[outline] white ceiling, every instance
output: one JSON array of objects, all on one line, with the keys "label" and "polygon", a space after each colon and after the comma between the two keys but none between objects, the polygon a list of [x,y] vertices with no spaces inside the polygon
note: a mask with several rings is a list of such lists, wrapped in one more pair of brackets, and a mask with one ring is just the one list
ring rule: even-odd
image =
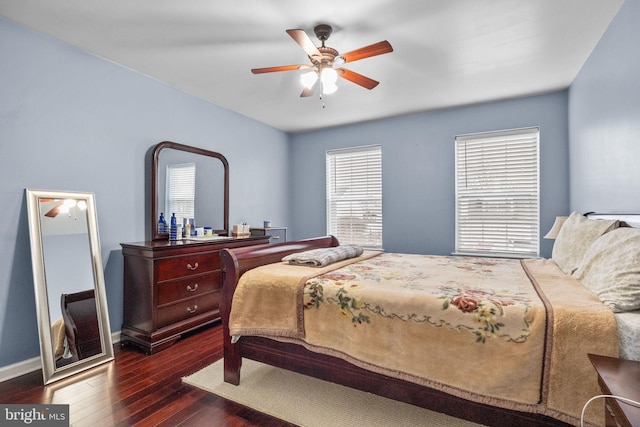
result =
[{"label": "white ceiling", "polygon": [[[297,132],[418,112],[555,91],[568,87],[619,9],[624,0],[325,0],[321,1],[281,0],[0,0],[0,15],[169,84],[184,91],[285,131]],[[310,63],[305,53],[286,33],[286,29],[302,28],[320,45],[312,31],[317,23],[329,23],[335,30],[326,44],[344,53],[382,40],[389,40],[395,52],[344,64],[350,69],[380,82],[379,86],[370,91],[343,79],[338,82],[338,91],[321,99],[317,96],[300,98],[299,70],[256,75],[250,72],[251,68]]]}]

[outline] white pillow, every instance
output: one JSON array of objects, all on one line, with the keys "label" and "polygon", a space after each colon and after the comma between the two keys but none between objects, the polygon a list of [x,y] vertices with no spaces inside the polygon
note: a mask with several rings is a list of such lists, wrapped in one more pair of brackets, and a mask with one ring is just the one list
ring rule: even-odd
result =
[{"label": "white pillow", "polygon": [[554,244],[552,251],[552,258],[565,274],[572,274],[580,265],[585,252],[596,239],[605,233],[618,227],[619,223],[617,220],[594,220],[588,219],[578,212],[573,212],[567,219],[560,230]]},{"label": "white pillow", "polygon": [[583,263],[573,276],[594,293],[608,306],[615,312],[620,312],[640,309],[640,228],[634,228],[622,227],[607,233],[596,240],[585,253]]}]

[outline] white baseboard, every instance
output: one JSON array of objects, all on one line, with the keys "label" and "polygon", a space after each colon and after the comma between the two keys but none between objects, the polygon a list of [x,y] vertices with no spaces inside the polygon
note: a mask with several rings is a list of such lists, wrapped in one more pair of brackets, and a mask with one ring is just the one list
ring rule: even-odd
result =
[{"label": "white baseboard", "polygon": [[10,365],[6,366],[0,368],[0,383],[17,377],[34,371],[42,369],[41,359],[39,356],[33,358]]},{"label": "white baseboard", "polygon": [[[0,367],[0,382],[2,382],[42,369],[41,358],[39,356],[2,367]],[[120,343],[120,330],[119,332],[112,333],[112,340],[114,344]]]}]

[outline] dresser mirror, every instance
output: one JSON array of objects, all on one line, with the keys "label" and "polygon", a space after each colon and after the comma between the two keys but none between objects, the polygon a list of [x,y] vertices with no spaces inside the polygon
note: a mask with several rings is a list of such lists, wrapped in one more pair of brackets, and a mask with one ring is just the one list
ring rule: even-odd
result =
[{"label": "dresser mirror", "polygon": [[26,190],[33,275],[44,384],[48,384],[114,359],[114,354],[108,315],[94,195],[90,193],[32,190]]},{"label": "dresser mirror", "polygon": [[197,227],[211,227],[213,232],[221,236],[228,236],[229,230],[228,212],[229,208],[229,179],[228,162],[222,154],[212,151],[168,141],[164,141],[154,147],[152,158],[150,235],[152,240],[168,239],[169,235],[168,230],[159,225],[159,219],[162,213],[168,228],[172,214],[176,214],[178,224],[183,224],[183,218],[193,218]]}]

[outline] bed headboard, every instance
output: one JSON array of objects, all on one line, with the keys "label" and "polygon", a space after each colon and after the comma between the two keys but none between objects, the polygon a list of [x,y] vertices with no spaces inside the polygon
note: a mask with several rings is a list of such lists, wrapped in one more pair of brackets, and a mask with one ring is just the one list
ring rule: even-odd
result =
[{"label": "bed headboard", "polygon": [[640,214],[609,214],[591,213],[586,214],[587,218],[592,219],[599,219],[608,220],[612,219],[620,221],[622,226],[624,226],[636,228],[640,228]]}]

